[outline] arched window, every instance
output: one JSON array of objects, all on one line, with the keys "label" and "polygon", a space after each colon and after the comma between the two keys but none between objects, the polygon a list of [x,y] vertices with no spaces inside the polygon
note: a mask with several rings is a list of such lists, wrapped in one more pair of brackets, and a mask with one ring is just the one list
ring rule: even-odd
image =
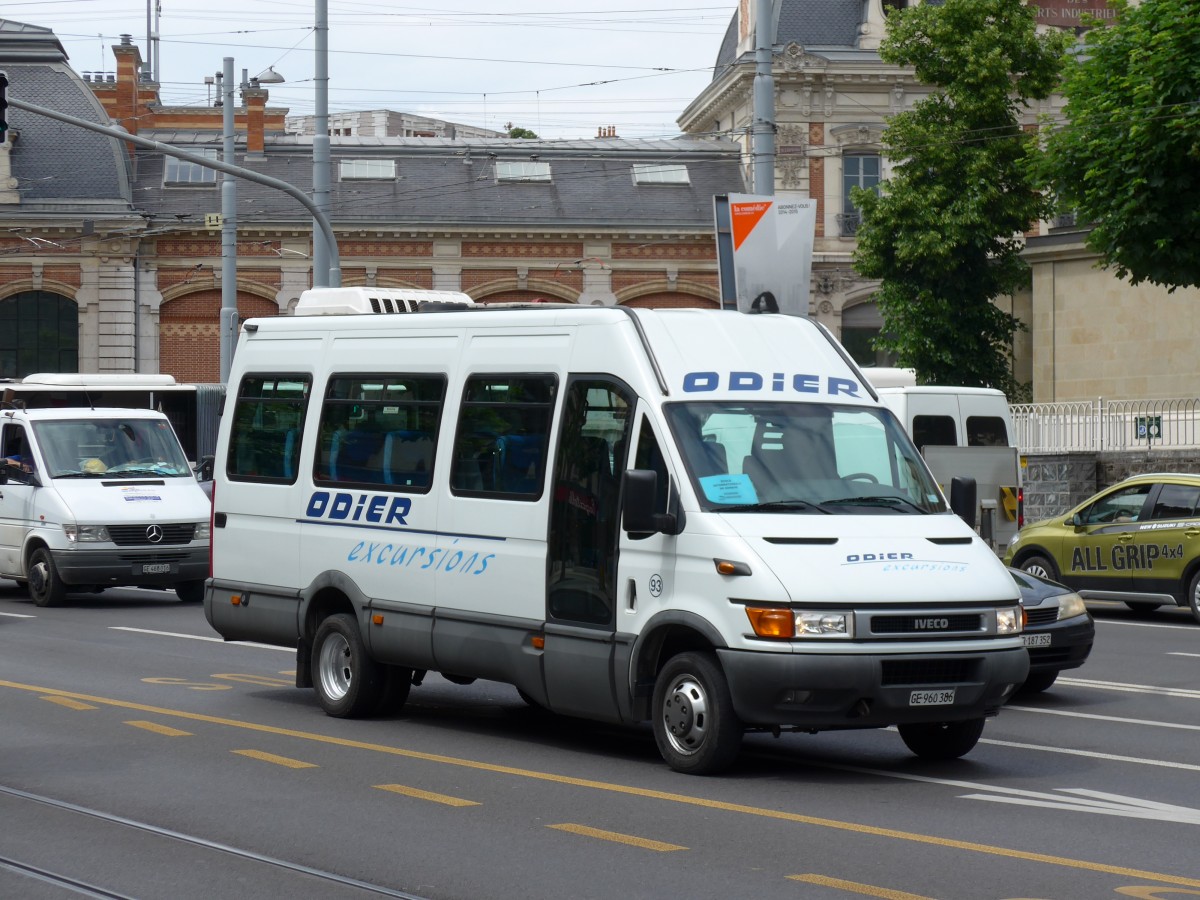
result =
[{"label": "arched window", "polygon": [[18,378],[37,372],[74,373],[78,371],[78,308],[72,300],[53,293],[41,291],[25,291],[0,300],[0,377]]}]

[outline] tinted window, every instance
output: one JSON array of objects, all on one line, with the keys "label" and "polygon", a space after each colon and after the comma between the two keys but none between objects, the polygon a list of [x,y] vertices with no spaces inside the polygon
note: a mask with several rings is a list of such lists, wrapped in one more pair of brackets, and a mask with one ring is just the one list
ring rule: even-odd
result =
[{"label": "tinted window", "polygon": [[295,483],[307,402],[311,384],[309,376],[304,374],[256,374],[246,375],[240,384],[234,408],[226,470],[231,480],[264,481],[286,483]]},{"label": "tinted window", "polygon": [[320,483],[353,483],[380,486],[393,486],[406,492],[427,492],[432,482],[437,437],[445,391],[445,377],[438,375],[355,375],[332,375],[328,384],[322,409],[315,460],[314,480]]},{"label": "tinted window", "polygon": [[1150,517],[1156,519],[1175,519],[1189,517],[1193,515],[1200,500],[1200,487],[1172,484],[1163,484]]},{"label": "tinted window", "polygon": [[453,493],[469,495],[500,495],[513,499],[536,499],[541,496],[545,479],[547,445],[557,382],[553,375],[521,376],[472,376],[465,386],[453,455],[450,479]]},{"label": "tinted window", "polygon": [[954,419],[949,416],[918,415],[913,418],[913,441],[919,449],[927,446],[957,446],[958,442]]},{"label": "tinted window", "polygon": [[1006,424],[1003,418],[984,416],[968,416],[966,424],[968,446],[1009,446]]},{"label": "tinted window", "polygon": [[1099,499],[1082,512],[1084,523],[1088,525],[1114,523],[1123,523],[1137,521],[1152,484],[1140,484],[1112,492]]}]

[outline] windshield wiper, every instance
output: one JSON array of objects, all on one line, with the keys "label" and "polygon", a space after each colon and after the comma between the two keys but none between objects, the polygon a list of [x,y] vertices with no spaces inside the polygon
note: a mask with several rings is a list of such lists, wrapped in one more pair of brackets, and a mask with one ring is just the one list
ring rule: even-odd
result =
[{"label": "windshield wiper", "polygon": [[76,471],[74,472],[69,472],[54,474],[50,476],[53,479],[68,478],[101,478],[106,477],[106,473]]},{"label": "windshield wiper", "polygon": [[715,506],[713,511],[722,512],[743,512],[767,510],[801,510],[810,509],[818,511],[824,514],[833,514],[821,504],[799,499],[779,500],[760,503],[751,503]]},{"label": "windshield wiper", "polygon": [[928,514],[927,510],[921,507],[909,499],[895,495],[872,495],[870,496],[857,496],[831,499],[823,502],[830,505],[851,505],[896,507],[900,505],[904,505],[921,514]]}]

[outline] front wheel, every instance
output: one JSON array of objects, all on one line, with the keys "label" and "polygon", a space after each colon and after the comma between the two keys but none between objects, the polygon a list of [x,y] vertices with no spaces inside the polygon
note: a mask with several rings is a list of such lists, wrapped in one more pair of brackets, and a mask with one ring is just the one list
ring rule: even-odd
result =
[{"label": "front wheel", "polygon": [[1019,568],[1024,571],[1032,575],[1052,580],[1058,580],[1057,572],[1053,563],[1046,557],[1039,554],[1035,554],[1026,558],[1020,563]]},{"label": "front wheel", "polygon": [[34,551],[31,560],[28,583],[29,592],[37,607],[51,607],[60,605],[66,599],[66,586],[60,577],[49,550],[43,547]]},{"label": "front wheel", "polygon": [[898,730],[903,741],[914,754],[923,759],[938,760],[957,759],[969,752],[978,742],[984,727],[984,718],[979,718],[962,721],[937,723],[914,723],[898,725]]},{"label": "front wheel", "polygon": [[385,670],[369,656],[353,615],[343,614],[330,615],[319,625],[314,639],[312,657],[312,680],[320,706],[328,715],[341,718],[354,718],[370,715],[378,711],[382,702],[387,679]]},{"label": "front wheel", "polygon": [[205,581],[190,581],[177,584],[174,589],[180,601],[187,604],[197,604],[203,601],[205,590]]},{"label": "front wheel", "polygon": [[653,704],[653,728],[656,742],[662,756],[673,770],[686,774],[712,774],[728,768],[737,757],[744,729],[734,712],[732,699],[725,676],[712,653],[686,652],[671,658],[657,676]]}]

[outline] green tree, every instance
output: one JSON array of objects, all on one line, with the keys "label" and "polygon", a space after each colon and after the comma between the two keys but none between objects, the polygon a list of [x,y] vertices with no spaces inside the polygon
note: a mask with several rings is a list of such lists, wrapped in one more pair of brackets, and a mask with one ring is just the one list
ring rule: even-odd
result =
[{"label": "green tree", "polygon": [[914,368],[921,382],[996,387],[1015,397],[1021,390],[1011,374],[1011,340],[1021,323],[992,302],[1025,284],[1028,266],[1020,258],[1023,231],[1046,214],[1049,204],[1028,168],[1030,156],[1038,152],[1034,136],[1022,131],[1019,114],[1030,98],[1045,98],[1057,87],[1069,35],[1036,33],[1033,7],[1020,0],[948,0],[942,5],[924,4],[891,13],[880,53],[885,62],[913,67],[917,78],[932,89],[929,95],[889,121],[882,142],[893,167],[879,194],[858,188],[851,197],[862,214],[854,262],[861,275],[882,280],[876,299],[884,318],[884,332],[877,344],[896,353],[898,365]]},{"label": "green tree", "polygon": [[517,126],[508,128],[508,138],[533,139],[537,139],[539,136],[531,130]]},{"label": "green tree", "polygon": [[1093,225],[1086,243],[1123,278],[1169,286],[1200,286],[1200,99],[1200,7],[1195,0],[1146,0],[1135,7],[1122,0],[1109,0],[1117,15],[1115,23],[1090,29],[1083,53],[1066,67],[1064,83],[1066,123],[1048,137],[1045,158],[1046,186],[1059,196],[1062,209],[1073,209],[1079,222]]}]

